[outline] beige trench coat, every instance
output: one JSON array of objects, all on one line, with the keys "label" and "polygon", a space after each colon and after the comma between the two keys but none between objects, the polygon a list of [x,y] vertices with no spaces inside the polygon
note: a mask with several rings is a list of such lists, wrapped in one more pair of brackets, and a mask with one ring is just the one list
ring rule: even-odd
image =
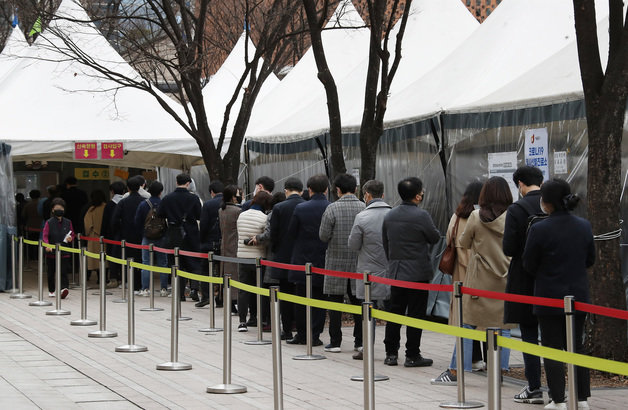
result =
[{"label": "beige trench coat", "polygon": [[[104,203],[96,207],[90,206],[84,217],[84,223],[85,235],[88,237],[95,237],[97,238],[101,236],[101,232],[104,209],[106,204]],[[97,259],[87,257],[87,270],[99,270],[100,261]],[[93,241],[87,241],[87,249],[89,252],[98,253],[100,252],[100,243]]]}]

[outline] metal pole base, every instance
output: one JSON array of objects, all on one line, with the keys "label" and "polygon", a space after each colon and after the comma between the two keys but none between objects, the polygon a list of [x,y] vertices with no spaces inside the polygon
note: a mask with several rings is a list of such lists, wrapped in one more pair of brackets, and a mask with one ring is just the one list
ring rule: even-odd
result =
[{"label": "metal pole base", "polygon": [[56,316],[63,315],[70,315],[71,313],[71,311],[60,309],[54,309],[56,310],[46,311],[46,315]]},{"label": "metal pole base", "polygon": [[69,287],[69,289],[81,289],[81,288],[80,284],[75,284],[77,283],[72,284],[72,282]]},{"label": "metal pole base", "polygon": [[97,323],[97,321],[88,319],[78,319],[70,322],[71,325],[76,326],[89,326],[96,325]]},{"label": "metal pole base", "polygon": [[29,303],[29,306],[52,306],[52,302],[48,301],[34,301]]},{"label": "metal pole base", "polygon": [[119,346],[115,348],[115,352],[125,352],[130,353],[141,352],[145,352],[149,350],[146,346],[136,345],[122,345],[124,346]]},{"label": "metal pole base", "polygon": [[156,365],[156,369],[158,370],[175,371],[190,370],[192,369],[192,365],[190,364],[178,362],[168,362]]},{"label": "metal pole base", "polygon": [[218,332],[222,332],[224,330],[221,328],[203,328],[198,330],[199,332],[212,333]]},{"label": "metal pole base", "polygon": [[[114,294],[113,293],[109,291],[107,291],[106,290],[105,295],[109,296]],[[93,292],[92,295],[99,296],[100,294],[100,293],[98,290],[97,292]]]},{"label": "metal pole base", "polygon": [[272,344],[272,342],[268,340],[265,340],[261,339],[263,340],[258,340],[244,341],[243,343],[247,345],[265,345]]},{"label": "metal pole base", "polygon": [[15,293],[17,294],[12,294],[10,297],[10,299],[23,299],[32,298],[32,296],[27,294],[21,293]]},{"label": "metal pole base", "polygon": [[[374,374],[374,380],[375,382],[382,381],[386,381],[390,379],[389,376],[384,375],[380,375],[376,374],[375,376]],[[352,376],[349,380],[361,382],[365,381],[363,376]]]},{"label": "metal pole base", "polygon": [[116,299],[111,301],[114,303],[127,303],[127,299]]},{"label": "metal pole base", "polygon": [[466,401],[468,402],[447,402],[439,404],[439,407],[444,408],[464,409],[468,409],[479,408],[484,407],[484,404],[480,402]]},{"label": "metal pole base", "polygon": [[305,354],[307,355],[298,355],[293,357],[292,359],[295,360],[322,360],[327,358],[323,355],[313,354],[314,355],[309,355]]},{"label": "metal pole base", "polygon": [[[179,321],[188,321],[193,319],[190,317],[185,317],[183,316],[178,318]],[[168,318],[165,320],[170,321],[171,321],[171,318]]]},{"label": "metal pole base", "polygon": [[103,331],[99,330],[97,331],[89,332],[88,337],[97,338],[107,338],[116,337],[118,336],[117,332],[110,331],[104,330]]},{"label": "metal pole base", "polygon": [[144,308],[138,309],[141,311],[162,311],[165,309],[161,308],[154,308],[146,307],[148,308]]},{"label": "metal pole base", "polygon": [[220,394],[232,394],[247,393],[247,387],[245,386],[234,384],[220,384],[206,388],[207,393]]},{"label": "metal pole base", "polygon": [[19,291],[19,289],[15,288],[11,288],[7,293],[13,294],[17,294]]}]

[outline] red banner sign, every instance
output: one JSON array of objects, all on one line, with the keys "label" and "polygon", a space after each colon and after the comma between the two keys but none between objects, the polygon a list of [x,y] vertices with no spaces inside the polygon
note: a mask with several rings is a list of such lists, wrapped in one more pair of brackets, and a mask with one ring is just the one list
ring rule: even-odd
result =
[{"label": "red banner sign", "polygon": [[123,143],[119,142],[109,143],[104,143],[104,141],[101,145],[101,159],[123,159],[124,153]]},{"label": "red banner sign", "polygon": [[98,159],[98,150],[96,142],[87,142],[83,143],[75,143],[74,159]]}]

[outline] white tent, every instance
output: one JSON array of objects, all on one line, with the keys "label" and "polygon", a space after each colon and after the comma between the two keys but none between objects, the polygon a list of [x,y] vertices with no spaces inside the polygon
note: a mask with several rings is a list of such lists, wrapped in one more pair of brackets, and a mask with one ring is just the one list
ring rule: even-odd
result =
[{"label": "white tent", "polygon": [[23,34],[18,26],[15,26],[11,32],[10,36],[8,37],[0,54],[0,82],[2,81],[3,77],[13,69],[18,64],[20,56],[24,55],[29,46]]},{"label": "white tent", "polygon": [[[0,121],[3,125],[0,140],[11,143],[15,160],[37,159],[73,161],[74,142],[124,142],[125,156],[123,160],[98,160],[99,163],[124,166],[148,167],[158,165],[176,168],[188,167],[199,160],[200,156],[196,143],[175,120],[164,111],[153,96],[137,88],[122,87],[106,75],[71,59],[75,52],[83,53],[99,65],[138,81],[143,81],[139,75],[111,46],[92,23],[80,23],[90,20],[83,8],[73,0],[63,0],[55,18],[31,47],[34,55],[22,59],[0,84]],[[174,111],[182,112],[182,107],[161,94]]]}]

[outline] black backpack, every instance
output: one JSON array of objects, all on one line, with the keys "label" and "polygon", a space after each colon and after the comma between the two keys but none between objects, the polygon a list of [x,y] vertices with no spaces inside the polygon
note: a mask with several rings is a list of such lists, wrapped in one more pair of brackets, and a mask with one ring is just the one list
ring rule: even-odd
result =
[{"label": "black backpack", "polygon": [[145,220],[144,225],[144,235],[147,239],[151,239],[155,240],[163,237],[165,233],[167,228],[167,224],[165,218],[159,217],[157,215],[157,208],[153,206],[153,205],[149,199],[146,199],[146,201],[149,205],[150,208]]},{"label": "black backpack", "polygon": [[527,221],[526,234],[526,240],[529,233],[529,231],[532,225],[545,219],[550,215],[544,214],[537,214],[533,208],[527,202],[523,201],[524,202],[517,202],[517,204],[525,210],[528,215]]}]

